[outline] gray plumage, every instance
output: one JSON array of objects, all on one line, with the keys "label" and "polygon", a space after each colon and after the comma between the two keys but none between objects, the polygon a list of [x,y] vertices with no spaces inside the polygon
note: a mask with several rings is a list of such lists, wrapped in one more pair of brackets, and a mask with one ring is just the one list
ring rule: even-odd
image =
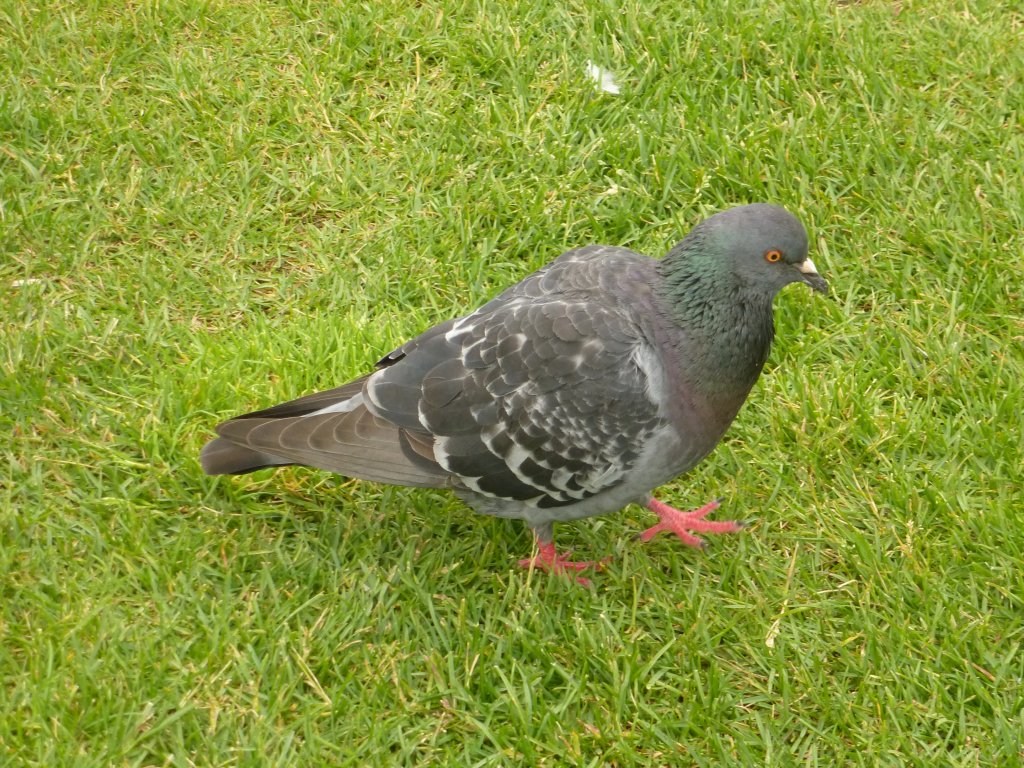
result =
[{"label": "gray plumage", "polygon": [[375,371],[346,385],[223,422],[200,456],[208,474],[243,473],[267,466],[303,464],[362,479],[408,486],[449,488],[480,513],[526,520],[542,542],[551,542],[553,523],[616,511],[631,502],[646,503],[653,488],[692,468],[714,448],[736,415],[766,361],[773,334],[772,298],[783,285],[800,280],[821,291],[827,288],[807,257],[807,236],[801,223],[782,208],[761,204],[731,209],[705,220],[660,262],[620,247],[591,246],[569,251],[468,315],[435,326],[379,360]]}]

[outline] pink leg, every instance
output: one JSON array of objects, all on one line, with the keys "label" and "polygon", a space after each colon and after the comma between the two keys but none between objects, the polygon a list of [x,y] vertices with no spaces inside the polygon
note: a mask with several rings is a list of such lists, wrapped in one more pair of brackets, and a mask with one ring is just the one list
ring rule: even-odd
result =
[{"label": "pink leg", "polygon": [[646,506],[660,517],[660,522],[640,534],[639,538],[643,541],[648,541],[662,531],[668,531],[676,534],[687,545],[697,547],[707,546],[704,540],[692,533],[729,533],[738,531],[744,528],[745,524],[734,521],[710,521],[703,519],[720,505],[720,500],[715,500],[698,509],[687,512],[680,511],[662,502],[652,498]]},{"label": "pink leg", "polygon": [[[519,560],[519,566],[526,568],[536,567],[546,572],[563,573],[576,572],[591,568],[600,570],[606,561],[569,561],[564,556],[557,553],[553,541],[545,542],[538,540],[538,553],[535,557]],[[590,580],[580,576],[574,576],[577,582],[585,586],[590,586]]]}]

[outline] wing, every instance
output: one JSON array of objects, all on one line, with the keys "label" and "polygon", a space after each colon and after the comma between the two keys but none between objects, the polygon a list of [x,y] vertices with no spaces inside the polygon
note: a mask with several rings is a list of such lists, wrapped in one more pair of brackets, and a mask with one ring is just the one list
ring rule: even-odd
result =
[{"label": "wing", "polygon": [[[546,297],[527,281],[441,332],[427,332],[382,360],[391,364],[368,379],[364,394],[369,410],[406,430],[421,430],[431,436],[434,460],[467,488],[488,496],[519,500],[541,507],[570,505],[617,486],[634,466],[646,439],[668,423],[650,394],[650,360],[655,358],[638,321],[636,308],[624,305],[602,290],[565,290],[565,279],[557,281],[559,289]],[[530,278],[542,281],[544,270]]]}]

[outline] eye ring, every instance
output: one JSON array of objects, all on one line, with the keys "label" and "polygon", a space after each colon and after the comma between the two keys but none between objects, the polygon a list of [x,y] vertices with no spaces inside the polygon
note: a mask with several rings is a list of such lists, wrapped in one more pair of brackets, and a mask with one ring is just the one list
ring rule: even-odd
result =
[{"label": "eye ring", "polygon": [[778,250],[772,249],[765,252],[764,256],[765,260],[771,263],[775,263],[781,260],[783,254]]}]

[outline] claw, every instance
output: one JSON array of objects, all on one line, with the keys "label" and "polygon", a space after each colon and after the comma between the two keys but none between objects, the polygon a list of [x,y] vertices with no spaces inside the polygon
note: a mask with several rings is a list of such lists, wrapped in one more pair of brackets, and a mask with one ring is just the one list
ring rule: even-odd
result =
[{"label": "claw", "polygon": [[576,581],[584,586],[590,586],[590,580],[574,574],[589,568],[600,570],[612,558],[608,557],[598,561],[572,561],[565,558],[572,552],[568,551],[563,555],[558,554],[552,542],[538,542],[538,554],[533,557],[520,560],[519,565],[525,568],[538,568],[546,572],[563,573],[570,573]]},{"label": "claw", "polygon": [[707,543],[694,533],[709,533],[713,534],[737,532],[745,527],[747,523],[734,521],[711,521],[703,519],[721,504],[722,499],[716,499],[695,510],[683,512],[653,498],[646,507],[659,515],[660,522],[639,534],[639,538],[645,542],[664,531],[674,533],[685,545],[701,548],[707,547]]}]

